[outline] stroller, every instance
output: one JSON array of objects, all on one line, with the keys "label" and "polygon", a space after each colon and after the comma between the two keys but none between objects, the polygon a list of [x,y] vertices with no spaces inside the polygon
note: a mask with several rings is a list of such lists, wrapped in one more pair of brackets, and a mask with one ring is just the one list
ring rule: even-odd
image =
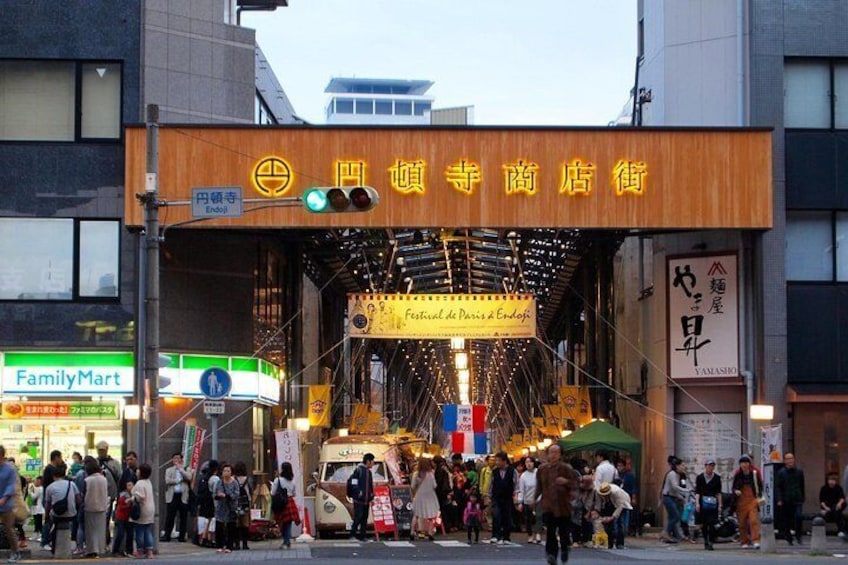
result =
[{"label": "stroller", "polygon": [[723,493],[722,495],[723,499],[722,510],[715,528],[716,532],[716,541],[720,543],[735,542],[739,541],[740,535],[738,521],[733,511],[732,504],[732,495]]}]

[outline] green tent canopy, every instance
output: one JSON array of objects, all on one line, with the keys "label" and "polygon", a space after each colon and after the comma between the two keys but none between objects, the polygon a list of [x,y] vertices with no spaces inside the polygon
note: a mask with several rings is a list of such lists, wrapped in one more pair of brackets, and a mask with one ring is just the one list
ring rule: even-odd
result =
[{"label": "green tent canopy", "polygon": [[632,470],[638,475],[641,469],[641,442],[612,425],[606,422],[597,420],[586,425],[559,441],[563,453],[585,451],[594,451],[598,449],[605,449],[609,451],[620,451],[627,452],[633,460]]}]

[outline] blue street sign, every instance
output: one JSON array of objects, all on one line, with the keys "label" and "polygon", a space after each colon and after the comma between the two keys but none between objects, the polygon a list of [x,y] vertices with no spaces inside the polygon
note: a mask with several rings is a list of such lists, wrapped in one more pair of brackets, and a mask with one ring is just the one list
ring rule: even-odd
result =
[{"label": "blue street sign", "polygon": [[200,377],[199,386],[206,399],[213,400],[219,400],[224,398],[230,393],[232,386],[232,380],[230,375],[225,369],[218,367],[211,367],[203,372]]},{"label": "blue street sign", "polygon": [[243,204],[242,187],[238,186],[224,186],[220,187],[192,187],[192,197],[191,201],[192,217],[198,218],[241,217],[243,213],[242,204]]}]

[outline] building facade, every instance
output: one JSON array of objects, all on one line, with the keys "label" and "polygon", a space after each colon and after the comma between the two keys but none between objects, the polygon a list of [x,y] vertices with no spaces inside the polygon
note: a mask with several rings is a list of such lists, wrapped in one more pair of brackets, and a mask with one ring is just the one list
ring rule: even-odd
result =
[{"label": "building facade", "polygon": [[331,96],[326,109],[326,123],[331,125],[354,124],[387,125],[429,125],[430,115],[433,98],[426,94],[434,82],[421,80],[337,78],[331,79],[325,90]]},{"label": "building facade", "polygon": [[[639,2],[639,60],[635,122],[644,126],[756,126],[773,128],[774,228],[763,232],[698,232],[627,239],[622,249],[617,279],[619,324],[634,340],[618,338],[620,383],[624,390],[665,415],[640,410],[622,411],[625,424],[642,435],[648,454],[643,471],[650,490],[670,453],[683,454],[693,472],[700,472],[705,456],[718,457],[722,474],[731,471],[740,452],[760,453],[760,425],[782,425],[783,451],[793,450],[808,476],[807,511],[815,510],[815,492],[827,472],[841,471],[848,462],[848,434],[843,424],[848,388],[846,321],[848,255],[840,244],[848,230],[848,186],[843,175],[848,122],[848,46],[842,29],[848,16],[842,1],[805,2],[754,0],[722,0],[714,2],[673,2],[645,0]],[[692,379],[674,372],[666,357],[675,347],[676,320],[672,319],[675,257],[712,257],[726,253],[736,256],[738,269],[738,374],[731,378],[708,376]],[[772,422],[751,422],[747,414],[751,403],[774,405]]]},{"label": "building facade", "polygon": [[[115,458],[139,445],[138,424],[125,418],[125,405],[137,405],[145,392],[135,349],[140,252],[143,234],[124,228],[124,125],[143,123],[147,104],[158,105],[162,123],[271,124],[296,122],[291,104],[255,41],[254,31],[234,25],[233,3],[228,0],[129,1],[93,10],[87,2],[28,2],[5,5],[0,37],[0,182],[6,195],[0,214],[0,350],[2,357],[0,436],[27,475],[40,473],[50,451],[92,453],[96,442],[106,439]],[[285,369],[291,344],[283,337],[268,338],[293,301],[296,289],[281,290],[284,270],[292,268],[282,244],[257,234],[234,235],[223,246],[216,234],[167,228],[163,233],[169,244],[161,265],[162,301],[183,306],[162,310],[161,345],[173,361],[161,374],[171,382],[161,390],[161,445],[159,466],[182,447],[183,420],[208,428],[199,409],[198,375],[210,362],[233,371],[235,394],[221,420],[220,453],[229,461],[243,460],[260,472],[270,471],[269,435],[280,398],[280,369]],[[265,359],[254,358],[256,340],[270,345]],[[230,300],[237,288],[245,291],[240,300]]]}]

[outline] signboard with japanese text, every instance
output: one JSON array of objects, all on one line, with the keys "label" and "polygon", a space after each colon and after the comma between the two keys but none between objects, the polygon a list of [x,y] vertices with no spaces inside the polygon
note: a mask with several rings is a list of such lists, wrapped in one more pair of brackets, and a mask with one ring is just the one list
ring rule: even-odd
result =
[{"label": "signboard with japanese text", "polygon": [[[439,225],[480,227],[661,228],[770,228],[772,224],[771,130],[765,129],[582,128],[494,127],[273,127],[197,127],[164,124],[159,127],[161,198],[172,201],[189,200],[191,186],[243,186],[246,199],[299,197],[312,186],[372,186],[380,195],[380,204],[368,213],[315,215],[298,206],[262,206],[241,217],[211,218],[186,228],[217,226],[253,228],[399,227]],[[125,220],[128,226],[142,226],[142,209],[133,196],[144,189],[146,166],[146,132],[142,126],[126,127]],[[177,223],[192,219],[190,207],[169,207],[168,223]]]},{"label": "signboard with japanese text", "polygon": [[29,401],[20,402],[3,402],[1,415],[5,419],[44,419],[57,418],[111,420],[117,420],[120,416],[117,402],[65,402],[61,401],[53,402]]},{"label": "signboard with japanese text", "polygon": [[390,489],[388,485],[374,485],[374,498],[371,504],[371,509],[375,531],[379,533],[390,532],[396,534],[396,524],[393,511]]},{"label": "signboard with japanese text", "polygon": [[194,425],[186,423],[185,425],[182,448],[184,466],[189,469],[196,469],[199,464],[200,455],[205,435],[205,430]]},{"label": "signboard with japanese text", "polygon": [[737,270],[737,257],[735,253],[678,257],[667,258],[668,338],[669,376],[674,379],[705,378],[737,378],[739,374],[739,286]]},{"label": "signboard with japanese text", "polygon": [[775,502],[774,498],[775,490],[775,486],[774,481],[776,473],[776,464],[768,462],[762,466],[762,475],[763,479],[762,492],[764,502],[761,508],[761,519],[766,518],[775,519]]},{"label": "signboard with japanese text", "polygon": [[[275,431],[276,459],[276,468],[279,469],[283,462],[288,462],[291,464],[294,476],[299,478],[303,478],[301,443],[300,432],[295,430],[279,429]],[[296,501],[302,522],[304,518],[304,512],[303,487],[296,489]],[[304,484],[300,479],[300,485]]]},{"label": "signboard with japanese text", "polygon": [[242,216],[242,187],[238,186],[230,187],[193,187],[191,199],[192,218],[238,217]]},{"label": "signboard with japanese text", "polygon": [[696,476],[704,471],[704,463],[711,458],[717,462],[715,472],[721,475],[724,491],[729,492],[734,471],[743,448],[742,437],[742,413],[679,413],[675,415],[675,455],[687,465],[687,471],[690,484],[694,485]]},{"label": "signboard with japanese text", "polygon": [[411,339],[416,338],[445,339],[454,337],[473,338],[534,338],[536,334],[536,303],[533,295],[515,294],[412,294],[408,295],[388,294],[349,294],[348,299],[348,315],[351,321],[349,328],[350,337]]}]

